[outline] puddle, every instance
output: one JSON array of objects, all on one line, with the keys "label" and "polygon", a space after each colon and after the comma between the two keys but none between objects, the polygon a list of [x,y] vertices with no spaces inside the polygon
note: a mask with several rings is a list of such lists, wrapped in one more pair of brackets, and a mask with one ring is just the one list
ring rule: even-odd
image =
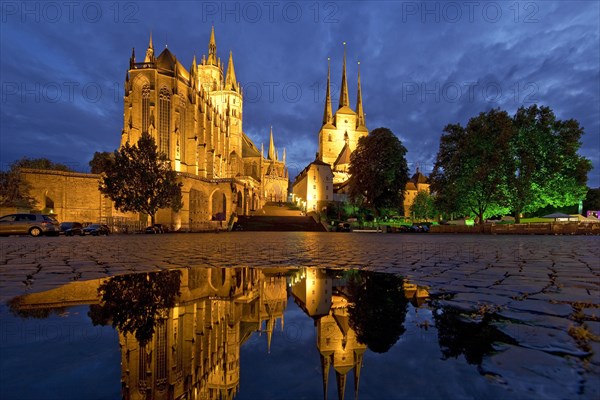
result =
[{"label": "puddle", "polygon": [[[195,268],[119,276],[107,279],[68,283],[61,287],[12,299],[1,310],[1,398],[114,399],[174,398],[179,399],[297,399],[342,398],[349,399],[462,398],[551,397],[576,392],[576,386],[547,391],[552,382],[543,369],[531,380],[520,369],[516,379],[523,385],[514,385],[502,377],[504,368],[493,360],[506,349],[519,358],[519,344],[497,327],[499,318],[487,310],[468,314],[429,299],[428,288],[397,275],[351,269],[238,267],[234,268]],[[577,386],[578,370],[564,358],[557,358],[562,364],[551,367],[567,369]]]}]

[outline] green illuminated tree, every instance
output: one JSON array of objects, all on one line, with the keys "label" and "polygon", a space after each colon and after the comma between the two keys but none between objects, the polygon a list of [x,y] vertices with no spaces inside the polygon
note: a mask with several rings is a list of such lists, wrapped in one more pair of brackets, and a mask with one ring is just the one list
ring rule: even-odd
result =
[{"label": "green illuminated tree", "polygon": [[360,138],[356,149],[352,154],[349,169],[351,176],[349,183],[349,197],[356,204],[361,203],[375,212],[376,216],[380,216],[380,211],[384,208],[392,208],[397,209],[403,202],[403,192],[408,180],[408,169],[405,157],[406,149],[392,131],[386,128],[378,128],[370,132],[368,136]]},{"label": "green illuminated tree", "polygon": [[437,215],[437,210],[435,204],[435,198],[429,192],[425,191],[419,191],[416,196],[410,208],[410,214],[413,215],[413,218],[418,221],[427,221],[435,219]]},{"label": "green illuminated tree", "polygon": [[176,172],[171,170],[166,155],[159,153],[153,138],[147,134],[143,134],[137,143],[132,146],[128,143],[119,150],[114,152],[114,163],[109,164],[100,182],[99,188],[101,192],[113,200],[116,208],[125,212],[131,211],[147,213],[151,218],[151,223],[155,224],[155,215],[158,209],[169,207],[177,212],[182,206],[181,188],[182,183],[177,181]]},{"label": "green illuminated tree", "polygon": [[441,137],[439,150],[431,177],[431,190],[437,194],[437,204],[444,212],[477,216],[479,224],[483,224],[486,217],[509,211],[507,204],[508,189],[507,184],[510,169],[510,141],[512,134],[512,121],[509,115],[504,111],[493,109],[485,113],[481,113],[476,117],[470,119],[466,127],[456,124],[447,125],[444,129],[445,134]]},{"label": "green illuminated tree", "polygon": [[550,108],[534,105],[528,108],[520,107],[513,119],[514,129],[511,141],[511,153],[512,171],[508,179],[509,190],[508,203],[515,215],[515,222],[519,222],[521,213],[531,212],[549,205],[556,207],[573,205],[584,199],[587,191],[587,174],[591,169],[591,163],[577,153],[581,144],[580,139],[584,132],[576,120],[558,121]]}]

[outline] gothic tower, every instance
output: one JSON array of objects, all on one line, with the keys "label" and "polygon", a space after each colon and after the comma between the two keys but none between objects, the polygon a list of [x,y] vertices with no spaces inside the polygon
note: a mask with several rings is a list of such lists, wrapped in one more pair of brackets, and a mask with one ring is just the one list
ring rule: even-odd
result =
[{"label": "gothic tower", "polygon": [[348,178],[346,173],[350,155],[356,148],[359,138],[367,135],[368,131],[366,127],[360,82],[360,71],[358,71],[356,112],[350,106],[347,78],[346,46],[344,42],[344,51],[338,110],[332,115],[332,110],[330,86],[330,65],[328,59],[328,67],[325,106],[323,117],[323,124],[319,133],[319,147],[318,160],[330,164],[334,173],[334,183],[344,183]]}]

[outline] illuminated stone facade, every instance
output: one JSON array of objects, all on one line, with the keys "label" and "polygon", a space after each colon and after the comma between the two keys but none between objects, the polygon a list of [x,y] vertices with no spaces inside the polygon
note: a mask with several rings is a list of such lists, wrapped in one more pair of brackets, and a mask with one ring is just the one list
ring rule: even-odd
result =
[{"label": "illuminated stone facade", "polygon": [[292,190],[294,195],[294,199],[302,209],[308,212],[319,212],[326,206],[328,202],[333,200],[333,182],[334,176],[329,164],[318,160],[315,160],[304,169],[295,179]]},{"label": "illuminated stone facade", "polygon": [[[166,154],[172,168],[176,171],[182,184],[183,207],[177,214],[166,208],[158,211],[155,221],[175,230],[202,230],[225,229],[236,215],[247,215],[260,208],[268,201],[283,201],[287,199],[288,173],[285,163],[285,148],[281,160],[274,145],[272,130],[267,158],[243,131],[243,93],[235,72],[232,53],[230,51],[227,69],[217,54],[214,28],[210,37],[207,56],[203,56],[198,64],[195,55],[188,70],[167,47],[156,58],[151,37],[142,61],[137,61],[133,50],[125,80],[124,115],[121,146],[126,143],[135,144],[145,132],[153,137],[160,151]],[[113,209],[111,201],[102,197],[98,189],[99,176],[90,174],[57,174],[52,171],[29,171],[26,177],[40,208],[52,209],[59,221],[104,222],[116,216],[138,220],[141,216],[120,213]],[[78,198],[87,198],[81,203]]]},{"label": "illuminated stone facade", "polygon": [[189,226],[192,231],[196,225],[212,220],[230,221],[232,214],[244,215],[263,206],[267,200],[284,200],[287,196],[287,171],[284,160],[278,160],[271,135],[269,157],[265,158],[243,131],[243,93],[235,72],[232,53],[230,52],[226,72],[224,63],[218,58],[215,36],[213,27],[208,46],[208,55],[202,57],[198,64],[195,55],[189,69],[184,66],[167,47],[156,58],[151,37],[143,61],[137,62],[133,52],[130,61],[130,67],[126,76],[124,104],[124,126],[120,145],[137,142],[143,133],[148,133],[154,138],[160,151],[166,154],[174,170],[178,172],[183,184],[183,208],[177,215],[165,209],[157,214],[157,222],[170,223],[175,228]]},{"label": "illuminated stone facade", "polygon": [[429,179],[419,171],[418,167],[416,172],[407,183],[405,187],[403,209],[404,207],[404,217],[411,217],[410,209],[417,195],[420,191],[430,192],[430,186]]}]

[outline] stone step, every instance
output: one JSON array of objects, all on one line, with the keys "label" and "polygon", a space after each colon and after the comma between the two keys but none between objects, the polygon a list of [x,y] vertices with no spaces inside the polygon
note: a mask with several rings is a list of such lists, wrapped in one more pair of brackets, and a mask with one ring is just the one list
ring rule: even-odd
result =
[{"label": "stone step", "polygon": [[327,231],[324,227],[309,216],[240,216],[234,225],[233,230],[252,231]]}]

